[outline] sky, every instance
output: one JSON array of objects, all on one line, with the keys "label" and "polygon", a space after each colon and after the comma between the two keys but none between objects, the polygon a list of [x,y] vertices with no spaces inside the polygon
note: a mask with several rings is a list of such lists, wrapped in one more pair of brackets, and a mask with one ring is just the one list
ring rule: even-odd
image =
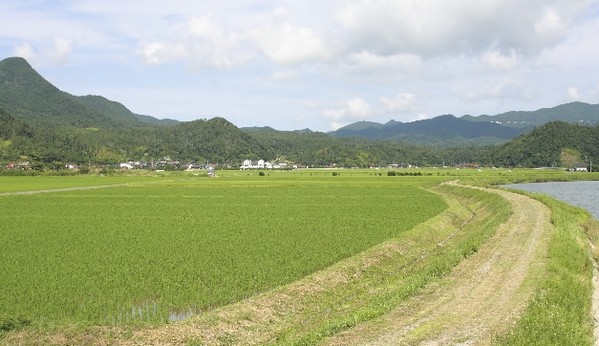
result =
[{"label": "sky", "polygon": [[205,0],[1,0],[0,5],[0,58],[22,56],[44,77],[60,89],[74,95],[100,95],[123,104],[135,113],[185,121],[223,117],[240,127],[269,126],[279,130],[311,129],[317,131],[330,131],[357,121],[412,121],[447,114],[493,115],[512,110],[534,110],[574,101],[599,103],[599,0],[329,0],[325,1],[297,0],[276,1],[264,0],[209,1]]}]

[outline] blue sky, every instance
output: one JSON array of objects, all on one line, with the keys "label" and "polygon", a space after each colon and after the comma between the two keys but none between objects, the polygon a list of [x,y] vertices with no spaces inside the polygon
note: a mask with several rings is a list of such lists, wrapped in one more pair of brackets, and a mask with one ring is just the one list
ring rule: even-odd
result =
[{"label": "blue sky", "polygon": [[270,126],[280,130],[309,129],[328,131],[359,120],[386,122],[390,120],[411,121],[444,114],[465,115],[495,114],[511,110],[534,110],[572,101],[599,103],[599,43],[599,1],[579,0],[451,0],[336,0],[322,1],[300,0],[277,1],[263,0],[212,1],[196,0],[143,1],[87,0],[3,0],[0,5],[0,57],[23,56],[47,79],[62,90],[75,95],[100,95],[122,103],[136,113],[185,121],[222,116],[238,126]]}]

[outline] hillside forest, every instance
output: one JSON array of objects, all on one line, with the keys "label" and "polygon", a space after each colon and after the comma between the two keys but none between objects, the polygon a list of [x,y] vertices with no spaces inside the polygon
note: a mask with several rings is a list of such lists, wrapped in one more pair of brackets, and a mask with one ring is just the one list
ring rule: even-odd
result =
[{"label": "hillside forest", "polygon": [[[599,108],[594,105],[576,103],[559,106],[544,113],[544,122],[535,114],[512,112],[522,120],[529,116],[527,127],[520,120],[517,127],[500,126],[492,117],[463,117],[443,116],[420,123],[365,124],[349,126],[332,133],[307,131],[279,131],[269,128],[239,128],[222,117],[184,122],[134,114],[122,105],[99,96],[73,96],[60,90],[45,80],[23,58],[7,58],[0,63],[0,169],[56,170],[71,166],[98,166],[115,167],[122,162],[136,161],[147,167],[158,167],[158,163],[169,163],[162,168],[181,169],[188,164],[215,165],[224,168],[238,168],[243,161],[260,159],[304,167],[359,167],[416,166],[452,166],[461,165],[507,167],[571,167],[599,162],[599,127],[596,123],[573,121],[571,109],[599,118]],[[554,118],[547,118],[546,113],[554,114]]]}]

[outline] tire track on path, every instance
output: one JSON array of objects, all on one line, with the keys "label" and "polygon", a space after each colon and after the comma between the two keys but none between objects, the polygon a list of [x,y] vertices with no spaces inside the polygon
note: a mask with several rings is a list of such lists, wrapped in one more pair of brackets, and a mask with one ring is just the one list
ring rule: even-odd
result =
[{"label": "tire track on path", "polygon": [[46,193],[63,192],[76,191],[98,189],[120,187],[131,186],[135,184],[141,184],[146,185],[151,184],[155,184],[163,182],[170,182],[173,180],[162,180],[158,181],[151,181],[140,183],[125,183],[102,185],[96,185],[73,187],[60,188],[52,189],[30,190],[26,191],[22,191],[4,192],[0,193],[0,197],[4,196],[27,195],[42,194]]},{"label": "tire track on path", "polygon": [[25,195],[30,195],[47,193],[60,192],[64,192],[84,190],[107,188],[126,186],[130,185],[127,182],[122,184],[100,185],[91,186],[73,187],[53,189],[33,190],[28,191],[24,191],[8,192],[0,193],[0,197],[2,196]]},{"label": "tire track on path", "polygon": [[491,344],[496,336],[509,330],[517,320],[533,293],[535,280],[543,271],[549,231],[551,229],[549,208],[540,202],[525,196],[501,190],[487,189],[504,197],[512,204],[513,214],[497,231],[495,235],[472,256],[462,262],[440,283],[402,304],[382,318],[364,323],[334,336],[322,343],[328,345],[482,345]]}]

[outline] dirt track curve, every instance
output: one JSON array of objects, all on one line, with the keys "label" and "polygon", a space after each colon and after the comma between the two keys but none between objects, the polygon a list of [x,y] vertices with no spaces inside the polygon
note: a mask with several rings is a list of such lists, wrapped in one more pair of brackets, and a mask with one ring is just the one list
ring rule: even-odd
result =
[{"label": "dirt track curve", "polygon": [[491,344],[496,336],[509,329],[517,319],[531,296],[534,287],[530,284],[539,273],[544,263],[543,259],[546,252],[548,230],[553,226],[549,223],[550,211],[544,204],[530,198],[517,194],[499,190],[492,190],[507,199],[512,205],[514,213],[507,222],[500,227],[492,238],[480,248],[478,252],[458,265],[440,284],[429,288],[423,293],[407,301],[382,318],[362,324],[332,337],[323,343],[329,345],[482,345]]}]

